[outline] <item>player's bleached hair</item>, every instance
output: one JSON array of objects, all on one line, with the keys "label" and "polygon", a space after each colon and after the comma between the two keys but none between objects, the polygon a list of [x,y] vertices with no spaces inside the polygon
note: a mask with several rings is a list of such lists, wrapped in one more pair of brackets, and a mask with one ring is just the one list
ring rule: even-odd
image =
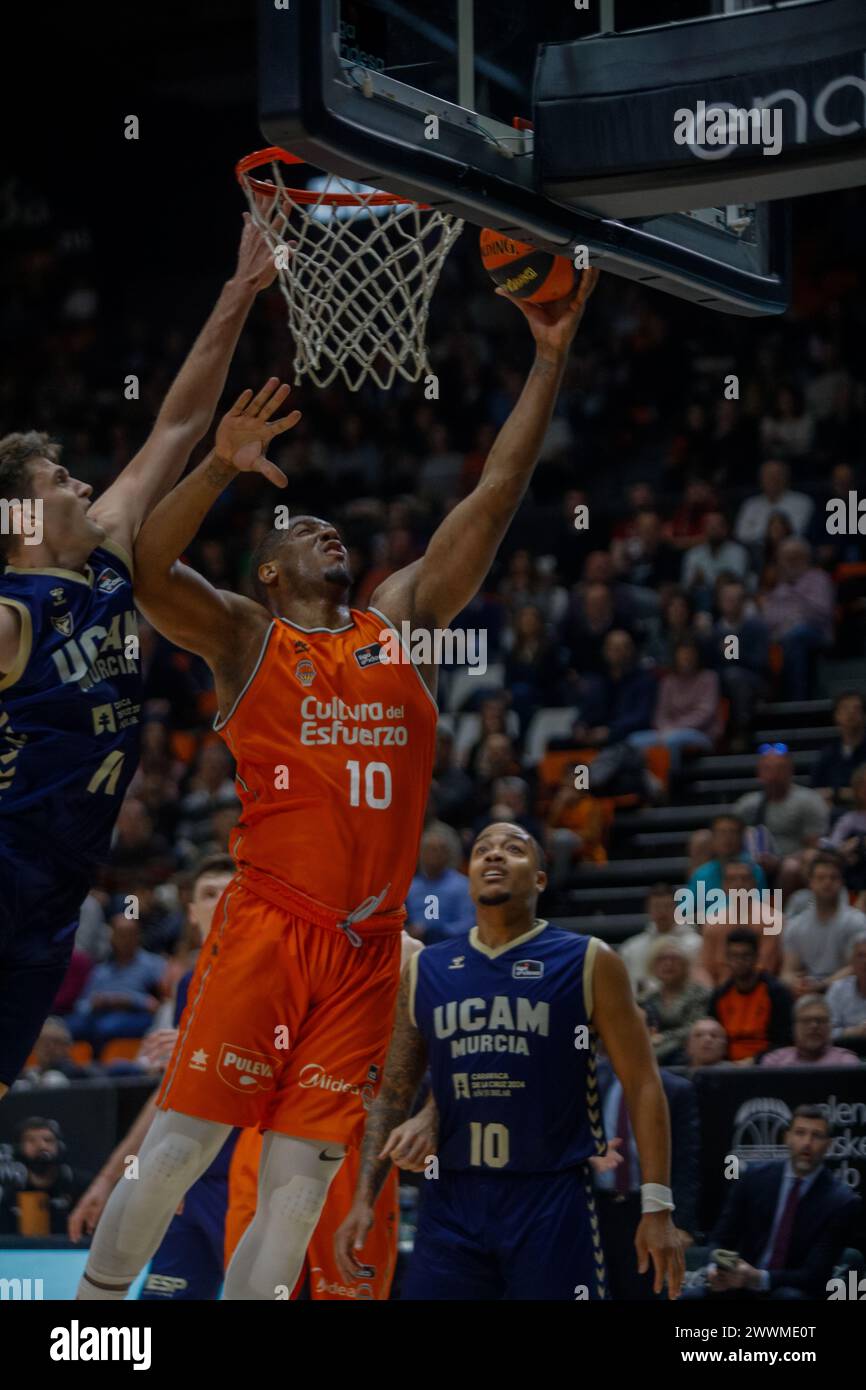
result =
[{"label": "player's bleached hair", "polygon": [[[0,439],[0,500],[22,500],[32,496],[32,483],[30,464],[39,458],[47,458],[54,462],[60,461],[61,444],[46,433],[37,431],[13,432]],[[8,564],[16,539],[15,535],[0,533],[0,567]]]}]

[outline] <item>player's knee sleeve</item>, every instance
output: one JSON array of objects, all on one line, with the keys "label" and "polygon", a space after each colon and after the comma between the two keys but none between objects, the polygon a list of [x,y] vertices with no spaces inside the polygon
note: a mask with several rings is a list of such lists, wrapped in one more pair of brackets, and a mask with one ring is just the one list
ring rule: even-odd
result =
[{"label": "player's knee sleeve", "polygon": [[161,1138],[143,1161],[139,1179],[127,1179],[132,1188],[125,1203],[117,1231],[117,1248],[123,1254],[133,1254],[150,1245],[154,1228],[167,1208],[172,1213],[200,1171],[202,1159],[202,1144],[188,1135],[172,1133]]},{"label": "player's knee sleeve", "polygon": [[294,1282],[319,1219],[326,1198],[328,1185],[325,1181],[305,1175],[297,1175],[271,1193],[267,1206],[267,1220],[250,1271],[250,1284],[260,1297],[275,1298],[277,1286]]},{"label": "player's knee sleeve", "polygon": [[324,1181],[308,1176],[294,1176],[285,1185],[278,1188],[272,1193],[268,1205],[270,1222],[282,1228],[286,1233],[309,1228],[311,1234],[317,1223],[326,1197],[327,1186]]}]

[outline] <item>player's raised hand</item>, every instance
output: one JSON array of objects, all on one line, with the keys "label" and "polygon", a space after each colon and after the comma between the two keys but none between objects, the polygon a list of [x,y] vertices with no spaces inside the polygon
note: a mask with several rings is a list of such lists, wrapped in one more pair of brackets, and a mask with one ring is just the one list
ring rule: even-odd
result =
[{"label": "player's raised hand", "polygon": [[335,1259],[342,1279],[348,1284],[360,1277],[364,1268],[364,1262],[358,1259],[356,1252],[361,1250],[374,1222],[374,1208],[366,1203],[356,1201],[346,1217],[335,1233],[333,1245]]},{"label": "player's raised hand", "polygon": [[536,304],[523,300],[513,299],[502,286],[496,290],[496,294],[510,300],[525,316],[540,351],[558,356],[566,353],[583,317],[586,305],[598,282],[600,271],[591,267],[582,271],[577,289],[573,295],[545,304]]},{"label": "player's raised hand", "polygon": [[243,215],[244,225],[238,255],[236,278],[247,283],[256,293],[270,285],[276,277],[277,271],[274,252],[265,237],[248,212]]},{"label": "player's raised hand", "polygon": [[251,389],[245,390],[220,422],[216,432],[215,452],[218,457],[239,471],[258,471],[277,487],[285,487],[287,483],[285,475],[265,457],[266,450],[273,439],[296,425],[301,418],[301,412],[295,409],[288,416],[275,420],[271,418],[289,396],[291,388],[272,376],[255,396]]},{"label": "player's raised hand", "polygon": [[668,1299],[673,1300],[679,1297],[685,1272],[684,1248],[668,1211],[643,1214],[635,1236],[635,1246],[638,1258],[638,1269],[641,1274],[646,1273],[652,1258],[654,1276],[653,1292],[660,1294],[666,1281],[668,1286]]}]

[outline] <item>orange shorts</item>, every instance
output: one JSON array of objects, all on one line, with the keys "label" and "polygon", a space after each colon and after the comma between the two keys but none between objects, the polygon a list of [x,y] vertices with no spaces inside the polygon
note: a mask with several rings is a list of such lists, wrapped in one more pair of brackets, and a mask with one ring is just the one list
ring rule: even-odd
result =
[{"label": "orange shorts", "polygon": [[[399,1170],[393,1165],[376,1202],[374,1223],[360,1255],[372,1273],[345,1286],[336,1267],[333,1251],[334,1234],[350,1211],[360,1164],[360,1152],[351,1148],[331,1183],[323,1210],[307,1251],[305,1266],[292,1296],[296,1297],[305,1279],[309,1275],[310,1298],[319,1301],[360,1300],[388,1300],[397,1260],[399,1223]],[[228,1204],[225,1228],[225,1263],[227,1267],[236,1246],[255,1214],[257,1199],[258,1170],[263,1136],[258,1130],[245,1130],[238,1136],[229,1171]]]},{"label": "orange shorts", "polygon": [[366,1113],[378,1090],[391,1031],[399,981],[401,946],[400,924],[378,928],[364,924],[362,946],[355,947],[340,928],[311,920],[252,891],[245,871],[231,881],[214,913],[214,924],[199,955],[175,1045],[156,1102],[159,1107],[244,1128],[259,1126],[291,1135],[356,1146],[362,1138]]}]

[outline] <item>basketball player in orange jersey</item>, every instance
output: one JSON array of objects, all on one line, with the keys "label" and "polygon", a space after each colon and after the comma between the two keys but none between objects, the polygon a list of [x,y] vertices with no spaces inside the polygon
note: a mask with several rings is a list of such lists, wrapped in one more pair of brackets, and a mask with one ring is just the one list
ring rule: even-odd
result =
[{"label": "basketball player in orange jersey", "polygon": [[257,471],[279,486],[287,480],[264,456],[271,440],[297,422],[298,412],[275,419],[290,390],[271,378],[256,395],[246,390],[218,427],[214,451],[155,510],[136,542],[139,605],[160,633],[206,660],[214,675],[219,712],[216,725],[237,761],[237,781],[243,812],[231,845],[238,869],[215,914],[215,924],[192,979],[177,1042],[157,1099],[158,1113],[140,1153],[139,1181],[118,1185],[101,1216],[78,1297],[119,1300],[158,1244],[182,1195],[208,1165],[233,1126],[264,1128],[257,1212],[227,1270],[224,1297],[233,1300],[272,1299],[295,1284],[333,1176],[349,1147],[357,1147],[382,1073],[399,983],[400,935],[428,794],[436,728],[435,669],[382,661],[380,649],[390,632],[443,630],[477,593],[530,481],[559,390],[568,351],[598,274],[588,270],[572,299],[543,306],[519,303],[536,341],[536,357],[521,396],[494,443],[476,488],[441,522],[424,556],[380,584],[367,611],[349,609],[346,551],[333,524],[301,515],[267,535],[256,557],[258,601],[220,590],[179,561],[219,494],[242,471]]}]

